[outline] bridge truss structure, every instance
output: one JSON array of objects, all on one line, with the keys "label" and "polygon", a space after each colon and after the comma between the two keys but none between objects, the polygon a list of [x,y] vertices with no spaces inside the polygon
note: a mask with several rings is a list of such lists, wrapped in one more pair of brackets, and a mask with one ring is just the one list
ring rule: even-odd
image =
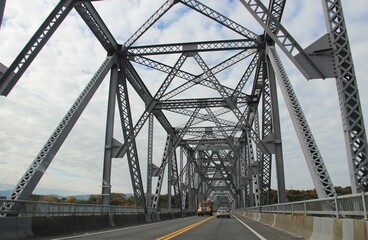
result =
[{"label": "bridge truss structure", "polygon": [[[7,96],[47,42],[63,21],[74,8],[106,51],[106,58],[38,154],[9,197],[14,200],[28,199],[101,83],[109,78],[109,90],[102,179],[102,194],[103,204],[108,205],[110,200],[112,159],[127,157],[132,186],[137,205],[146,208],[157,208],[166,172],[170,207],[172,202],[182,209],[194,207],[199,199],[210,197],[226,197],[238,207],[258,206],[270,203],[271,191],[271,168],[275,162],[279,202],[286,202],[284,169],[277,85],[281,90],[310,173],[319,198],[337,196],[334,187],[285,69],[277,51],[281,50],[307,79],[335,78],[339,100],[353,193],[368,190],[368,146],[347,32],[340,0],[321,0],[327,26],[326,34],[304,49],[281,22],[287,0],[238,0],[238,4],[258,22],[263,31],[256,33],[222,14],[220,10],[207,6],[205,1],[191,0],[166,0],[129,39],[120,44],[107,26],[94,5],[94,1],[78,0],[61,0],[9,67],[2,66],[0,76],[0,95]],[[140,43],[140,39],[149,33],[173,8],[181,8],[185,11],[194,11],[232,33],[233,38],[213,39],[192,42]],[[144,186],[138,153],[137,137],[144,126],[148,126],[147,175],[146,190]],[[167,133],[161,165],[153,165],[153,133],[156,120]],[[131,102],[130,91],[135,91],[146,105],[137,122],[131,117],[135,103]],[[153,79],[161,85],[156,90],[147,86],[147,74],[142,74],[142,70],[160,72],[162,79]],[[226,84],[225,72],[235,67],[243,73],[232,88]],[[124,143],[119,142],[114,136],[114,124],[116,120],[121,124]],[[215,54],[222,54],[223,60],[216,62],[210,57]],[[116,107],[120,116],[114,116]],[[161,61],[165,58],[172,61]],[[156,184],[153,191],[153,180]]]}]

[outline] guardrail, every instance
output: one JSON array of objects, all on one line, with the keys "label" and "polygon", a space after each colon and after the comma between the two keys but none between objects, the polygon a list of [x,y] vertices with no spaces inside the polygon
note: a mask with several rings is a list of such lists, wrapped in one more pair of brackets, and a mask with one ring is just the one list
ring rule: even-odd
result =
[{"label": "guardrail", "polygon": [[332,216],[338,218],[362,218],[367,220],[368,212],[368,191],[367,193],[355,194],[329,198],[285,203],[279,204],[267,205],[259,207],[249,207],[245,208],[245,211],[254,212],[270,213],[287,214],[299,214],[315,216]]},{"label": "guardrail", "polygon": [[[109,205],[109,206],[102,205],[82,204],[66,203],[48,202],[30,201],[18,200],[14,200],[0,199],[0,216],[56,216],[79,215],[93,215],[116,214],[144,214],[144,208],[136,207],[129,207]],[[148,208],[148,213],[176,213],[181,212],[181,209],[171,208],[162,208],[158,209],[154,208]]]}]

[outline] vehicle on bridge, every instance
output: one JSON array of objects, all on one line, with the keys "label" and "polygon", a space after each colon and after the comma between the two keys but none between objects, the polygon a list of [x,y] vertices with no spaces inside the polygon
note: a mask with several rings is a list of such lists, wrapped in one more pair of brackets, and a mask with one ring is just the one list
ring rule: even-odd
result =
[{"label": "vehicle on bridge", "polygon": [[200,200],[199,206],[197,211],[197,215],[200,216],[208,215],[211,216],[213,215],[213,202],[210,200],[202,200],[201,202]]},{"label": "vehicle on bridge", "polygon": [[230,218],[230,213],[229,208],[225,207],[219,207],[216,213],[216,216],[217,218],[224,217]]}]

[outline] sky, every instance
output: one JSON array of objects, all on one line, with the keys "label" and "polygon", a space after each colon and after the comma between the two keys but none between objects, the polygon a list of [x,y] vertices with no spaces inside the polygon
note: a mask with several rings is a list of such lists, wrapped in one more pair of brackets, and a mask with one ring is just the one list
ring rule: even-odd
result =
[{"label": "sky", "polygon": [[[106,57],[105,51],[73,9],[7,97],[0,96],[0,190],[13,189],[70,107]],[[55,193],[63,195],[101,193],[102,171],[108,83],[108,76],[101,85],[35,189],[35,193]],[[349,186],[350,182],[335,80],[331,79],[306,80],[279,49],[280,55],[315,138],[334,186]],[[37,0],[31,1],[14,0],[6,2],[4,17],[0,31],[0,62],[8,67],[57,3],[57,0]],[[138,40],[137,44],[212,40],[239,36],[181,5],[177,4],[159,21]],[[112,33],[119,43],[123,43],[165,2],[148,0],[110,0],[93,3]],[[365,59],[368,54],[365,38],[360,35],[368,30],[368,18],[365,0],[343,1],[344,11],[360,94],[361,105],[366,125],[368,124],[368,100],[364,90],[368,88],[367,71]],[[306,47],[326,33],[321,0],[287,1],[282,23],[302,47]],[[286,189],[313,189],[313,184],[282,96],[280,91],[279,93]],[[234,0],[208,0],[205,4],[260,35],[262,30],[243,6]],[[112,182],[112,192],[132,193],[127,159],[113,159]],[[162,156],[166,136],[156,120],[154,138],[154,163],[159,166]],[[145,182],[146,169],[147,127],[144,127],[137,138],[137,142],[142,174]],[[160,80],[165,75],[137,67],[152,92],[156,91],[160,85]],[[133,107],[133,122],[137,121],[144,109],[144,105],[137,94],[130,87],[130,100]],[[242,68],[236,68],[219,74],[219,78],[226,82],[242,73]],[[210,64],[222,56],[215,54],[210,56],[203,54],[204,59]],[[176,59],[173,55],[157,58],[172,65]],[[117,120],[115,126],[115,137],[121,141],[121,129]],[[189,69],[197,67],[189,61],[182,68]],[[193,89],[191,95],[201,95],[200,90]],[[169,118],[175,120],[180,126],[183,122],[173,116]],[[275,174],[272,174],[273,187],[276,183]]]}]

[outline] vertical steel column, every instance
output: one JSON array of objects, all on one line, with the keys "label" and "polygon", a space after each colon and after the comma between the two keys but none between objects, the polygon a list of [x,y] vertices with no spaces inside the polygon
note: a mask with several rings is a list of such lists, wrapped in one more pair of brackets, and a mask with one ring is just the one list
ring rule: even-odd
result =
[{"label": "vertical steel column", "polygon": [[331,40],[333,51],[333,63],[336,73],[336,81],[344,134],[351,180],[352,193],[368,191],[368,146],[363,115],[360,102],[359,94],[350,46],[341,3],[341,0],[322,0],[327,27]]},{"label": "vertical steel column", "polygon": [[278,82],[282,93],[298,138],[301,147],[308,167],[318,196],[320,198],[332,197],[336,196],[336,192],[323,161],[323,160],[308,124],[292,86],[274,47],[269,46],[267,50],[269,59],[276,73]]},{"label": "vertical steel column", "polygon": [[[269,80],[267,77],[267,70],[266,63],[267,62],[263,61],[259,64],[265,64],[262,68],[263,72],[262,74],[263,78],[262,106],[262,140],[270,136],[271,136],[273,127],[272,116],[271,96],[270,89]],[[260,180],[258,177],[257,182],[260,188],[260,204],[265,205],[270,204],[271,188],[271,180],[272,158],[272,154],[262,153],[261,157],[261,161],[259,163],[258,168]]]},{"label": "vertical steel column", "polygon": [[109,91],[107,111],[106,129],[105,136],[104,162],[103,167],[102,193],[102,205],[110,205],[111,185],[111,167],[112,163],[113,139],[114,124],[115,110],[116,97],[118,78],[122,74],[118,74],[118,66],[114,65],[111,70],[111,74]]},{"label": "vertical steel column", "polygon": [[181,173],[183,170],[183,157],[184,151],[182,146],[180,146],[179,159],[179,172]]},{"label": "vertical steel column", "polygon": [[59,26],[69,13],[73,7],[74,1],[72,0],[61,0],[58,4],[46,19],[20,53],[1,78],[0,81],[0,95],[7,96],[12,89],[25,71],[41,50]]},{"label": "vertical steel column", "polygon": [[[248,168],[247,168],[249,176],[249,183],[250,181],[249,188],[249,206],[259,206],[261,203],[262,184],[259,180],[260,176],[261,166],[260,162],[254,160],[254,155],[253,144],[251,138],[249,137],[250,133],[248,131],[246,136],[247,138],[247,158]],[[257,150],[259,149],[258,147]]]},{"label": "vertical steel column", "polygon": [[152,179],[153,175],[152,171],[153,167],[153,133],[154,119],[154,115],[151,113],[149,117],[148,134],[148,141],[147,160],[147,190],[146,197],[147,207],[152,207]]},{"label": "vertical steel column", "polygon": [[40,180],[70,132],[98,88],[108,72],[115,63],[116,56],[108,56],[105,60],[71,107],[40,151],[28,169],[15,187],[12,193],[8,198],[12,200],[27,200]]},{"label": "vertical steel column", "polygon": [[0,28],[1,30],[2,21],[5,8],[5,6],[6,0],[0,0]]},{"label": "vertical steel column", "polygon": [[156,189],[153,197],[152,208],[158,208],[159,206],[159,200],[161,192],[162,184],[164,176],[166,165],[164,162],[167,161],[168,156],[170,153],[172,145],[171,136],[172,135],[168,134],[167,135],[164,152],[163,155],[162,163],[162,167],[159,168],[158,176],[158,180],[156,185]]},{"label": "vertical steel column", "polygon": [[270,88],[271,101],[271,105],[273,128],[273,138],[274,136],[273,142],[275,149],[275,153],[276,173],[277,177],[278,195],[278,203],[282,203],[286,202],[285,183],[284,168],[282,148],[281,130],[280,124],[279,109],[277,95],[277,90],[276,83],[275,74],[270,61],[267,61],[268,76]]},{"label": "vertical steel column", "polygon": [[[194,163],[189,163],[187,168],[186,175],[187,182],[188,186],[187,188],[188,202],[188,209],[190,210],[194,209],[193,198],[192,187],[192,183],[194,179],[194,176],[190,175],[192,174],[192,164]],[[188,158],[186,159],[192,159],[190,158],[186,157]],[[185,206],[184,203],[183,205]]]},{"label": "vertical steel column", "polygon": [[[172,203],[171,205],[172,199],[172,188],[173,180],[172,182],[173,173],[172,175],[173,169],[172,162],[173,154],[173,150],[170,150],[170,152],[168,158],[168,176],[167,180],[168,190],[168,208],[172,208]],[[173,136],[169,139],[171,139],[171,141],[173,141]],[[171,144],[171,146],[173,146],[173,142]]]},{"label": "vertical steel column", "polygon": [[[140,167],[136,145],[136,141],[135,138],[145,121],[148,117],[149,113],[146,111],[139,121],[141,122],[138,128],[133,128],[132,118],[132,114],[130,105],[128,92],[126,79],[124,74],[125,70],[122,70],[121,73],[124,77],[119,78],[118,87],[118,104],[121,122],[122,129],[125,142],[124,145],[127,145],[127,157],[129,168],[132,187],[136,201],[137,207],[143,207],[146,213],[147,212],[147,208],[143,186],[142,175],[141,177]],[[137,130],[137,132],[134,131]]]}]

